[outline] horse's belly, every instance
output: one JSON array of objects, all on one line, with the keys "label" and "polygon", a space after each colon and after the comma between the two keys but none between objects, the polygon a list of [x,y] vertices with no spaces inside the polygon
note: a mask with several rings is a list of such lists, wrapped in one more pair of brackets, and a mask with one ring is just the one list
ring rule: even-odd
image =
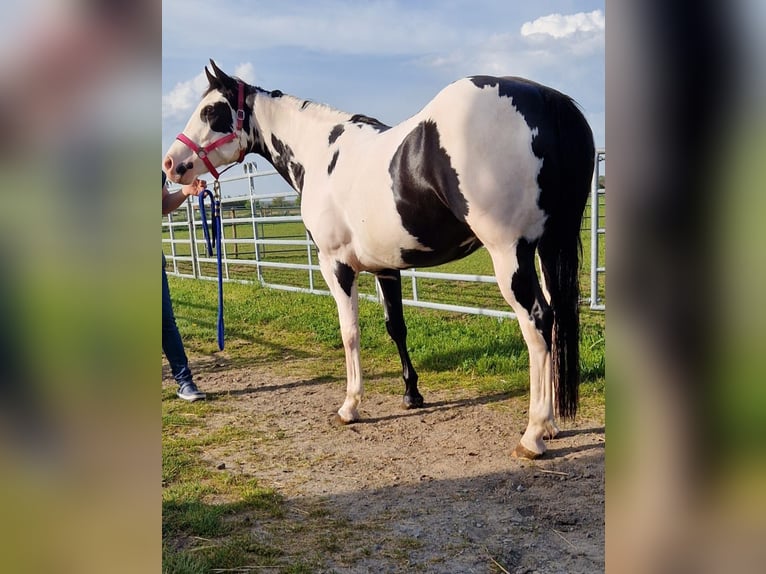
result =
[{"label": "horse's belly", "polygon": [[354,250],[363,268],[369,270],[390,268],[430,267],[467,256],[482,245],[467,225],[452,217],[446,217],[437,222],[433,220],[424,219],[420,227],[405,227],[397,216],[385,220],[375,218],[365,221],[359,221],[360,225],[353,231],[354,241]]},{"label": "horse's belly", "polygon": [[416,267],[430,267],[439,265],[465,257],[478,249],[482,244],[475,236],[471,235],[464,239],[434,250],[431,249],[427,250],[415,249],[401,250],[402,268]]}]

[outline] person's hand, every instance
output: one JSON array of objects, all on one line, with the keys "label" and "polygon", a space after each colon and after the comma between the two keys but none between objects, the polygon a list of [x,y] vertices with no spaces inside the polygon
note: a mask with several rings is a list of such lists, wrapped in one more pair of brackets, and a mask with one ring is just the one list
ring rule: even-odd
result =
[{"label": "person's hand", "polygon": [[190,184],[186,185],[182,187],[182,193],[186,196],[195,195],[193,196],[198,196],[202,191],[206,189],[207,185],[206,181],[197,178]]}]

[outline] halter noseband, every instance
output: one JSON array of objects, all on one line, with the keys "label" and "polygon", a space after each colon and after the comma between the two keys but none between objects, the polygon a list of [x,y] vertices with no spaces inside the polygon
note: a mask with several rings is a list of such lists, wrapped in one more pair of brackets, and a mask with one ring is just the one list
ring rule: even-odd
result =
[{"label": "halter noseband", "polygon": [[[237,119],[236,130],[214,141],[207,146],[201,147],[195,143],[183,133],[179,134],[176,139],[187,145],[190,149],[196,153],[199,158],[204,164],[213,177],[218,180],[220,175],[208,158],[209,152],[232,141],[237,138],[237,134],[242,128],[245,116],[244,109],[244,82],[238,81],[238,90]],[[246,155],[246,151],[243,148],[237,161],[241,163]]]}]

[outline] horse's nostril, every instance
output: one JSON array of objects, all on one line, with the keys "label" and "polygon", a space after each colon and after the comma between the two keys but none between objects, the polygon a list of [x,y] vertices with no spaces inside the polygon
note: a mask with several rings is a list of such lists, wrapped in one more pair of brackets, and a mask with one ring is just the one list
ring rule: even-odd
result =
[{"label": "horse's nostril", "polygon": [[180,164],[176,167],[175,171],[178,175],[182,175],[187,171],[192,169],[193,167],[193,162],[190,161],[185,164]]}]

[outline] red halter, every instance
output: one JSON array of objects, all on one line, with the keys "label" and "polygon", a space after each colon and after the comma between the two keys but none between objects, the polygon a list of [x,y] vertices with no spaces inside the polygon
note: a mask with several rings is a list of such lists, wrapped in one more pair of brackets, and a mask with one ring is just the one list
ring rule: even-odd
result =
[{"label": "red halter", "polygon": [[[209,152],[237,138],[237,134],[242,128],[245,115],[244,110],[244,82],[238,81],[238,90],[237,119],[236,130],[214,141],[207,146],[201,147],[195,143],[183,133],[179,134],[176,139],[188,146],[193,151],[194,151],[207,168],[213,177],[218,180],[220,175],[208,158]],[[241,163],[246,155],[246,150],[242,150],[237,161]]]}]

